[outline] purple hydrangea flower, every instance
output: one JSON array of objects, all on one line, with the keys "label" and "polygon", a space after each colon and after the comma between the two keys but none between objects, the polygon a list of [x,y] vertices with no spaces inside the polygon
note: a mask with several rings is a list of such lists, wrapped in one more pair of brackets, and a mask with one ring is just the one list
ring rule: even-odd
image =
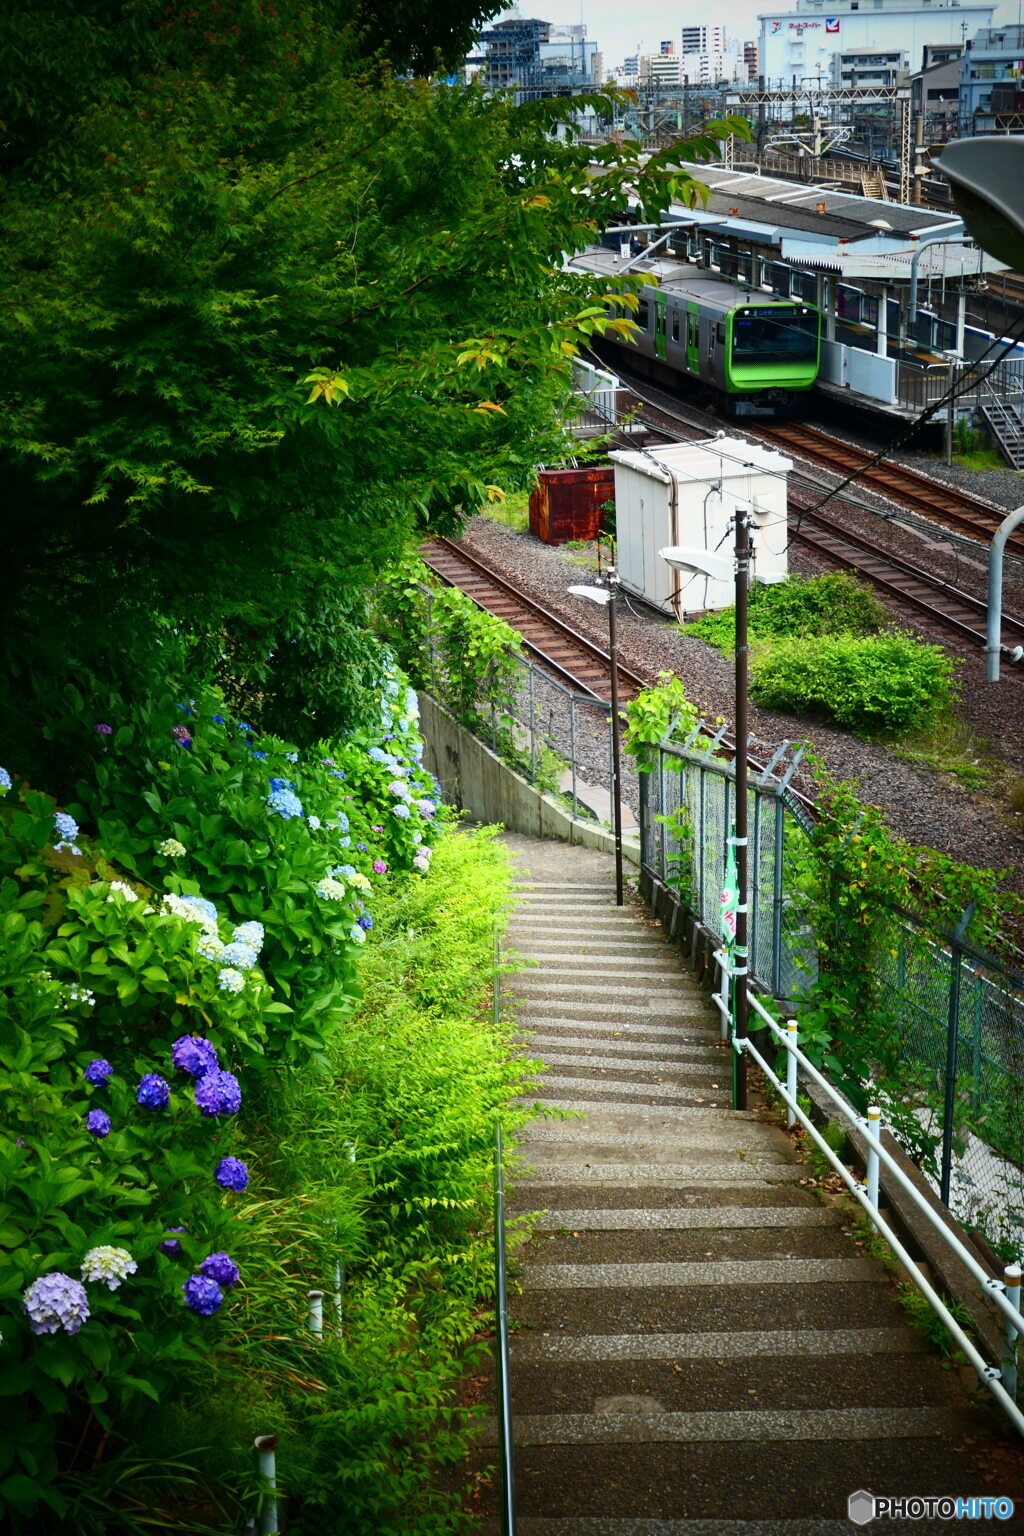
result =
[{"label": "purple hydrangea flower", "polygon": [[85,1123],[87,1131],[92,1135],[101,1139],[109,1135],[111,1128],[111,1119],[103,1110],[96,1109],[90,1111],[86,1117]]},{"label": "purple hydrangea flower", "polygon": [[187,1035],[178,1038],[172,1046],[171,1055],[172,1065],[198,1079],[219,1069],[219,1062],[216,1051],[212,1043],[201,1037]]},{"label": "purple hydrangea flower", "polygon": [[61,1327],[69,1334],[77,1333],[90,1314],[86,1290],[80,1282],[61,1272],[54,1272],[43,1276],[28,1287],[22,1296],[22,1307],[29,1319],[33,1333],[39,1335],[56,1333]]},{"label": "purple hydrangea flower", "polygon": [[105,735],[113,735],[113,729],[109,724],[99,723],[94,726],[94,733]]},{"label": "purple hydrangea flower", "polygon": [[244,1161],[232,1156],[227,1156],[220,1161],[214,1173],[215,1180],[222,1188],[236,1192],[242,1192],[248,1187],[249,1179],[249,1173],[248,1168]]},{"label": "purple hydrangea flower", "polygon": [[386,862],[380,859],[375,859],[372,866],[375,873],[379,875],[383,875],[387,872],[388,866]]},{"label": "purple hydrangea flower", "polygon": [[225,1289],[230,1288],[239,1280],[240,1270],[227,1253],[218,1252],[210,1255],[201,1262],[200,1273]]},{"label": "purple hydrangea flower", "polygon": [[183,743],[191,740],[191,734],[185,725],[179,725],[172,728],[171,733],[176,740]]},{"label": "purple hydrangea flower", "polygon": [[150,1073],[143,1076],[139,1083],[136,1095],[137,1102],[142,1106],[150,1109],[159,1110],[164,1108],[168,1105],[170,1097],[170,1086],[163,1077],[155,1073]]},{"label": "purple hydrangea flower", "polygon": [[195,1101],[202,1114],[209,1116],[236,1113],[240,1107],[241,1101],[240,1086],[236,1077],[228,1072],[220,1070],[207,1074],[196,1082],[195,1091]]},{"label": "purple hydrangea flower", "polygon": [[110,1062],[102,1058],[95,1058],[88,1064],[83,1073],[84,1079],[95,1086],[102,1086],[109,1077],[113,1075],[114,1070]]},{"label": "purple hydrangea flower", "polygon": [[[170,1257],[180,1257],[183,1251],[180,1241],[176,1238],[166,1238],[158,1244],[158,1250]],[[184,1232],[186,1228],[180,1227],[169,1227],[164,1229],[167,1233]]]},{"label": "purple hydrangea flower", "polygon": [[201,1273],[189,1277],[183,1284],[183,1290],[187,1306],[198,1315],[204,1317],[210,1316],[218,1310],[223,1303],[224,1295],[221,1286],[213,1279]]}]

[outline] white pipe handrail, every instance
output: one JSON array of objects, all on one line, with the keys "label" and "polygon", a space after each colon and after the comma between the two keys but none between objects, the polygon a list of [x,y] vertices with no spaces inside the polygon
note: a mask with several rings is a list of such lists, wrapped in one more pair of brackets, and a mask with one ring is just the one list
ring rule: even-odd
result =
[{"label": "white pipe handrail", "polygon": [[853,1122],[873,1145],[872,1149],[956,1256],[989,1293],[1006,1320],[1018,1332],[1024,1333],[1024,1320],[1005,1295],[1005,1283],[992,1276],[939,1217],[926,1199],[916,1188],[887,1149],[881,1144],[880,1135],[867,1132],[865,1119],[857,1116],[843,1098],[813,1065],[798,1047],[794,1047],[788,1031],[769,1015],[759,1001],[748,991],[748,1001],[788,1051],[795,1051],[800,1068],[822,1088],[847,1119]]},{"label": "white pipe handrail", "polygon": [[[860,1184],[842,1163],[795,1100],[748,1037],[741,1044],[791,1107],[805,1129],[884,1238],[911,1279],[929,1302],[974,1368],[980,1379],[991,1392],[1020,1434],[1024,1437],[1024,1416],[1003,1384],[1001,1369],[988,1363],[965,1333],[938,1293],[921,1272],[916,1263],[877,1210],[871,1206],[866,1187]],[[1014,1313],[1013,1317],[1018,1329],[1022,1326],[1019,1314]]]},{"label": "white pipe handrail", "polygon": [[[750,1038],[731,1038],[735,1051],[745,1051],[756,1062],[786,1105],[788,1127],[798,1121],[867,1215],[915,1286],[923,1295],[1020,1435],[1024,1436],[1024,1415],[1017,1405],[1017,1349],[1024,1322],[1021,1311],[1021,1267],[1008,1264],[1002,1281],[990,1275],[923,1197],[887,1149],[881,1145],[880,1108],[870,1105],[866,1117],[858,1116],[855,1111],[800,1050],[798,1024],[791,1018],[783,1027],[748,988],[749,1006],[788,1053],[784,1083]],[[987,1362],[879,1211],[879,1170],[881,1162],[957,1258],[976,1279],[1001,1313],[1006,1350],[1000,1367]],[[842,1116],[863,1134],[867,1148],[865,1181],[861,1183],[841,1161],[798,1102],[798,1070],[803,1070],[836,1106]],[[724,996],[732,973],[728,954],[717,949],[713,956],[722,968]],[[724,1014],[726,1008],[716,993],[713,998]]]}]

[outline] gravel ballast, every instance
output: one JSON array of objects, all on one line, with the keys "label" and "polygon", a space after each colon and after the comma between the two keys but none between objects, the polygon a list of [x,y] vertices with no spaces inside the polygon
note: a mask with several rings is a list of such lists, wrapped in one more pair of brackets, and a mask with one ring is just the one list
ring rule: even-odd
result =
[{"label": "gravel ballast", "polygon": [[[751,706],[753,751],[770,755],[783,739],[809,741],[835,777],[859,780],[861,797],[881,809],[892,829],[911,843],[931,847],[978,868],[1010,869],[1007,887],[1024,893],[1024,840],[1019,821],[981,795],[969,792],[952,775],[910,765],[884,744],[862,740],[833,727]],[[619,640],[622,662],[653,681],[660,671],[677,673],[706,721],[733,724],[733,663],[716,651],[623,595],[619,604]],[[566,587],[585,578],[578,556],[479,516],[471,518],[462,537],[466,546],[540,602],[559,613],[566,611]],[[960,717],[1012,768],[1020,772],[1020,746],[1024,738],[1024,680],[1012,675],[998,685],[985,685],[983,656],[966,654],[944,638],[947,648],[962,659]],[[572,604],[572,624],[600,644],[607,645],[607,625],[596,606],[580,601]],[[600,750],[591,750],[594,782],[608,784],[606,735],[602,729]],[[542,723],[558,738],[556,693],[552,688],[550,702],[545,701]],[[636,787],[624,777],[624,798],[636,805]],[[794,555],[793,570],[812,570],[808,557]],[[577,754],[586,761],[587,743],[577,734]],[[567,742],[567,723],[560,734]]]}]

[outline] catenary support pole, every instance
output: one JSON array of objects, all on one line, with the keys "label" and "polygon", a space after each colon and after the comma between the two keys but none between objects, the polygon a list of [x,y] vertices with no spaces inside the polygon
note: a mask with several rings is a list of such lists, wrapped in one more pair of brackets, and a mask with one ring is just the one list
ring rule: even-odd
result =
[{"label": "catenary support pole", "polygon": [[1006,516],[997,529],[990,547],[988,569],[988,594],[986,660],[986,682],[999,681],[1002,625],[1002,583],[1004,550],[1010,534],[1024,519],[1024,506],[1020,506]]}]

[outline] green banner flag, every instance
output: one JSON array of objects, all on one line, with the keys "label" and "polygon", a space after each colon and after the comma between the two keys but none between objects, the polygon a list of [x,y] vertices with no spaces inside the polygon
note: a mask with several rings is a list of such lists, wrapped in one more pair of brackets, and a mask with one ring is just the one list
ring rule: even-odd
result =
[{"label": "green banner flag", "polygon": [[727,950],[735,944],[737,928],[737,913],[739,902],[736,850],[734,841],[730,838],[727,844],[726,864],[721,895],[721,928],[723,941]]}]

